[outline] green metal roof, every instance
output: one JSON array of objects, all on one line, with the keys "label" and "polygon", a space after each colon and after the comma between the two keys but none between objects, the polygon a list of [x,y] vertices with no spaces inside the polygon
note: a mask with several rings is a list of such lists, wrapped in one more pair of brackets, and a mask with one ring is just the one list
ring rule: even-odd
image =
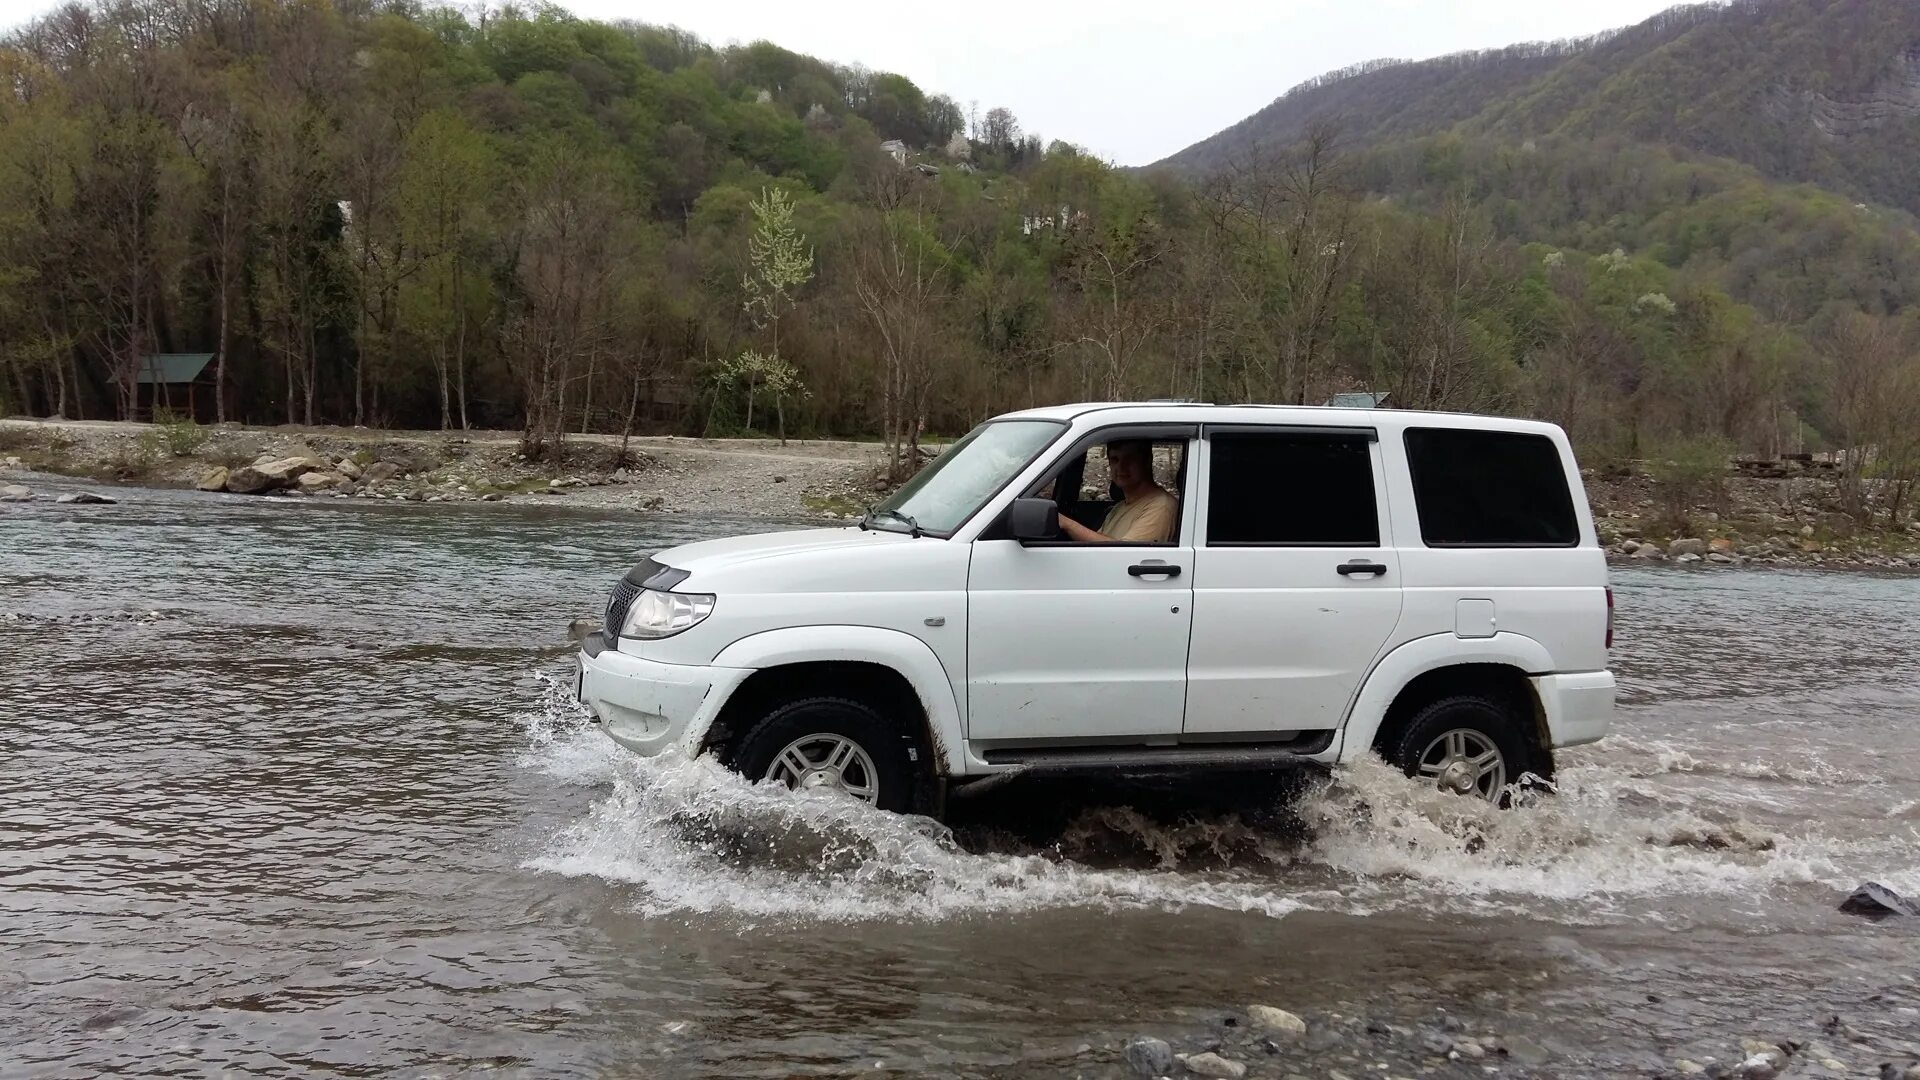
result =
[{"label": "green metal roof", "polygon": [[149,354],[143,357],[137,376],[137,383],[145,385],[191,383],[197,379],[216,354],[209,353],[175,353]]}]

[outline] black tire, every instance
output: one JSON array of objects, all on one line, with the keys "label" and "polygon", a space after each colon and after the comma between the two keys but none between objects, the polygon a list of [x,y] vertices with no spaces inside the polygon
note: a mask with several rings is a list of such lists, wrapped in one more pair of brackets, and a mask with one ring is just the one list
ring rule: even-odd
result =
[{"label": "black tire", "polygon": [[917,780],[907,741],[901,732],[864,703],[842,698],[813,697],[782,704],[746,731],[734,747],[730,762],[732,768],[756,783],[768,777],[778,755],[797,741],[812,736],[834,736],[853,742],[872,761],[877,792],[872,804],[881,809],[904,813],[912,804]]},{"label": "black tire", "polygon": [[[1521,719],[1515,715],[1511,707],[1495,699],[1473,695],[1460,695],[1442,699],[1420,708],[1390,743],[1382,748],[1385,757],[1411,777],[1422,777],[1423,758],[1430,764],[1437,751],[1444,758],[1445,750],[1438,745],[1445,735],[1457,731],[1470,732],[1500,753],[1503,775],[1496,786],[1490,776],[1476,782],[1475,790],[1464,794],[1475,794],[1506,806],[1512,789],[1532,767],[1528,744],[1521,727]],[[1431,777],[1437,785],[1441,777]]]}]

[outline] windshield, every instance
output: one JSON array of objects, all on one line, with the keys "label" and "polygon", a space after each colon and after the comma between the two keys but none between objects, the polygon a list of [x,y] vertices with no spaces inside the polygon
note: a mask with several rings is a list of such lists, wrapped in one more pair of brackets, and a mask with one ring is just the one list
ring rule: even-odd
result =
[{"label": "windshield", "polygon": [[868,521],[881,528],[917,527],[920,531],[946,535],[960,526],[989,498],[1020,472],[1066,426],[1056,421],[998,421],[980,425],[945,452],[875,509]]}]

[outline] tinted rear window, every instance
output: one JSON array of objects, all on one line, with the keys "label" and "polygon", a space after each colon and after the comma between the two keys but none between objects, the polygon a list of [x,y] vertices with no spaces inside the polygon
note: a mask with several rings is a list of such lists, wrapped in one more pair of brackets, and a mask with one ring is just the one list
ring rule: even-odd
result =
[{"label": "tinted rear window", "polygon": [[1428,546],[1540,547],[1576,545],[1579,533],[1570,491],[1557,446],[1546,436],[1509,432],[1416,428],[1405,431],[1405,440],[1423,539]]},{"label": "tinted rear window", "polygon": [[1318,546],[1354,545],[1376,546],[1380,540],[1370,444],[1368,437],[1277,432],[1270,434],[1217,434],[1210,436],[1210,480],[1207,543],[1220,545],[1251,544]]}]

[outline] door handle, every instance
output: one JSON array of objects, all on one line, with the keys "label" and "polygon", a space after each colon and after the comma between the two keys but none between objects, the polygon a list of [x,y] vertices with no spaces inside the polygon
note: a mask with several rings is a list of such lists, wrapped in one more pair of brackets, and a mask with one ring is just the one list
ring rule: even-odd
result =
[{"label": "door handle", "polygon": [[1335,570],[1342,576],[1361,574],[1384,576],[1388,570],[1387,565],[1361,560],[1355,560],[1338,565]]},{"label": "door handle", "polygon": [[1129,566],[1128,573],[1133,577],[1163,576],[1169,578],[1178,578],[1182,572],[1182,567],[1163,563],[1140,563]]}]

